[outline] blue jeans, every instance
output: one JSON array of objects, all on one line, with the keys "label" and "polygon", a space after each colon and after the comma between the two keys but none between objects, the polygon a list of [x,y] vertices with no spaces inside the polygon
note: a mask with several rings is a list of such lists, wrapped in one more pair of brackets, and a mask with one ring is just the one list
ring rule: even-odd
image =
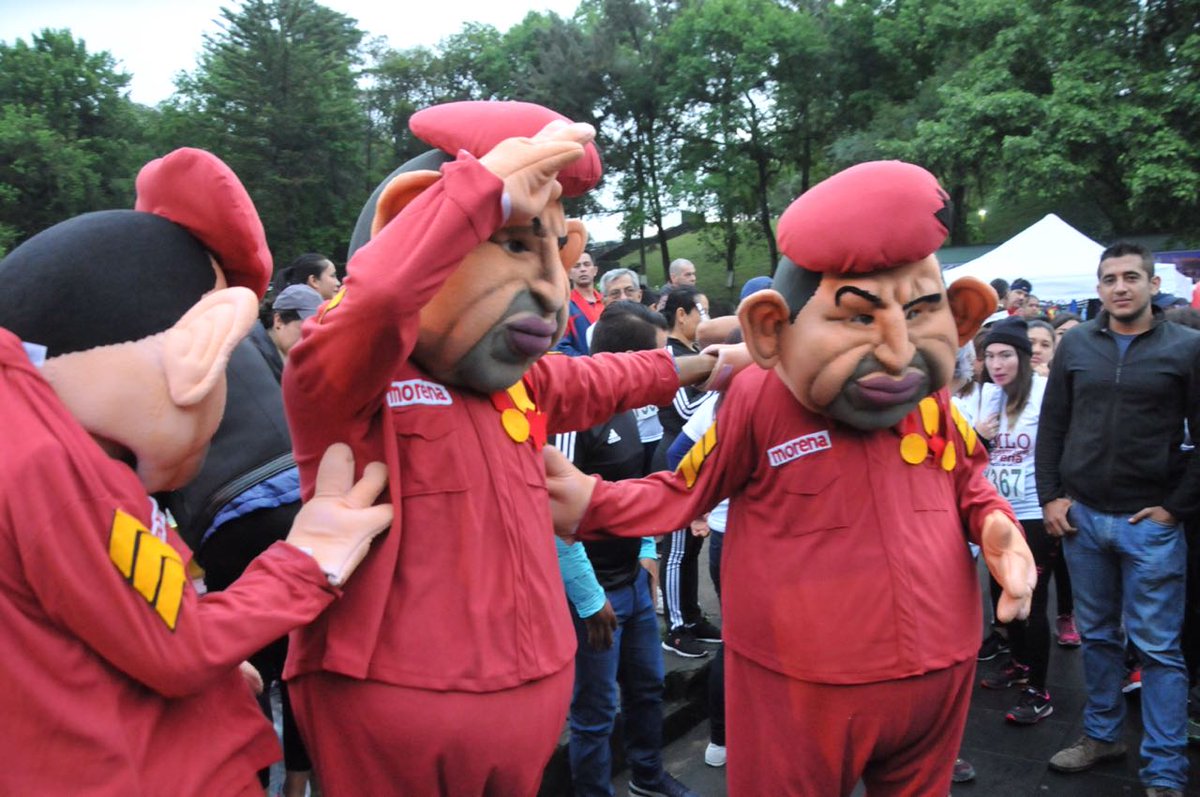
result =
[{"label": "blue jeans", "polygon": [[1169,528],[1148,519],[1130,525],[1128,514],[1106,514],[1075,501],[1069,515],[1079,533],[1064,536],[1064,549],[1071,575],[1077,627],[1081,635],[1087,698],[1083,725],[1087,735],[1102,742],[1119,739],[1126,710],[1121,688],[1124,671],[1125,642],[1121,625],[1142,656],[1141,698],[1144,732],[1141,750],[1144,765],[1139,774],[1144,785],[1183,789],[1187,781],[1186,734],[1187,674],[1181,650],[1181,635],[1185,598],[1186,544],[1180,524]]},{"label": "blue jeans", "polygon": [[633,585],[605,592],[619,621],[611,649],[596,651],[588,643],[586,625],[571,609],[578,640],[574,689],[569,717],[570,739],[569,758],[576,797],[612,796],[612,763],[610,740],[619,706],[623,715],[623,736],[626,755],[634,780],[640,784],[657,784],[662,772],[662,710],[664,667],[658,621],[650,591],[648,574],[641,567]]}]

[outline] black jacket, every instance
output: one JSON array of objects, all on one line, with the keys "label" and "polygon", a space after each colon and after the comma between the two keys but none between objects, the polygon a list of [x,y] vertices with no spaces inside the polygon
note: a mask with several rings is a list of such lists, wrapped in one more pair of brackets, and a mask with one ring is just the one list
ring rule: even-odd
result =
[{"label": "black jacket", "polygon": [[[607,481],[616,481],[643,476],[644,448],[639,437],[636,418],[631,410],[617,415],[608,421],[583,431],[558,435],[555,445],[585,473],[596,475]],[[607,591],[623,588],[633,583],[639,573],[640,565],[638,557],[642,542],[641,538],[615,537],[598,541],[585,541],[583,545],[600,586]]]},{"label": "black jacket", "polygon": [[1065,334],[1056,350],[1040,415],[1036,452],[1036,479],[1041,504],[1066,495],[1102,512],[1125,513],[1160,504],[1178,518],[1194,515],[1200,503],[1200,458],[1187,457],[1181,450],[1185,419],[1192,430],[1200,429],[1200,332],[1164,320],[1161,311],[1154,307],[1153,327],[1133,340],[1122,362],[1105,312]]}]

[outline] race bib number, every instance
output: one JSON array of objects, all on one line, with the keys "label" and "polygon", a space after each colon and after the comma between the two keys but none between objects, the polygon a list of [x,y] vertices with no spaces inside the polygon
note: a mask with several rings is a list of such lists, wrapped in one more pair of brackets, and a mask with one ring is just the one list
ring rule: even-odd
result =
[{"label": "race bib number", "polygon": [[1026,481],[1025,468],[1021,466],[1006,465],[997,467],[991,466],[985,468],[985,476],[995,487],[1000,495],[1007,500],[1011,501],[1023,499],[1025,495],[1025,485]]}]

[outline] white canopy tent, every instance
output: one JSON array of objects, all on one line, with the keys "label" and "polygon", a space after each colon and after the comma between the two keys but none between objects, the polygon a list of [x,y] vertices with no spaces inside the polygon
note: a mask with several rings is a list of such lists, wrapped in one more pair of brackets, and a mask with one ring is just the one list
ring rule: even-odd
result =
[{"label": "white canopy tent", "polygon": [[1096,269],[1104,247],[1073,228],[1056,215],[1050,214],[980,257],[944,271],[947,284],[965,276],[972,276],[987,282],[1000,277],[1010,283],[1017,278],[1025,278],[1033,285],[1033,293],[1042,301],[1064,302],[1094,298],[1097,280]]},{"label": "white canopy tent", "polygon": [[[1096,297],[1097,266],[1104,247],[1069,225],[1055,214],[1050,214],[980,257],[944,271],[947,284],[965,276],[972,276],[988,282],[999,277],[1011,283],[1014,279],[1022,277],[1030,281],[1035,295],[1043,302],[1066,303],[1076,299],[1082,301]],[[1155,273],[1161,277],[1161,291],[1191,298],[1191,282],[1170,264],[1157,264]]]}]

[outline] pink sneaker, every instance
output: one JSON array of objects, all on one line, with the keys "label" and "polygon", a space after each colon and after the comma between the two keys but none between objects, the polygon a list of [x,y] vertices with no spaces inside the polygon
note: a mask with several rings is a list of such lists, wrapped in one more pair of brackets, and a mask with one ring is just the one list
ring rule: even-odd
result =
[{"label": "pink sneaker", "polygon": [[1079,647],[1081,644],[1081,639],[1076,627],[1073,614],[1058,615],[1056,622],[1057,640],[1058,645],[1064,647]]}]

